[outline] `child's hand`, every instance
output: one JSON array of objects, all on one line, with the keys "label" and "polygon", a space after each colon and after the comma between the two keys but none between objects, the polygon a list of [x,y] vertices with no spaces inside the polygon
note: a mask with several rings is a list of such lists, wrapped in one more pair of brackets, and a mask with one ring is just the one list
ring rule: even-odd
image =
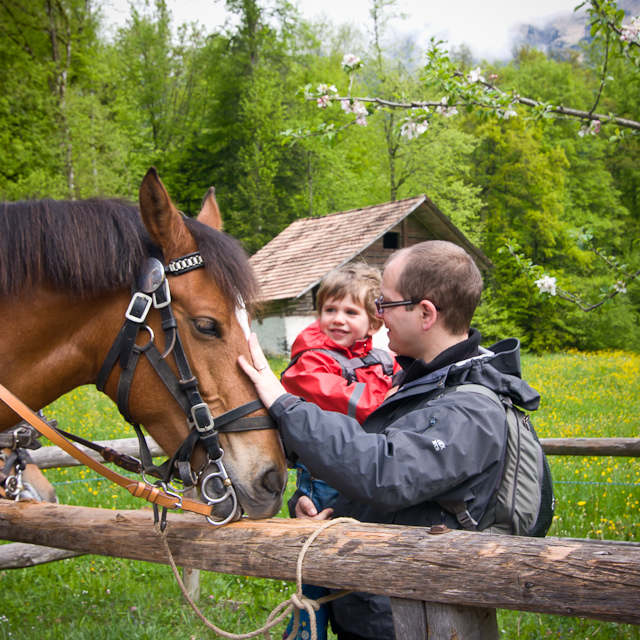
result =
[{"label": "child's hand", "polygon": [[249,338],[249,348],[254,365],[252,366],[242,354],[238,358],[238,364],[248,376],[254,384],[259,396],[268,410],[278,397],[279,397],[287,392],[275,375],[271,370],[267,361],[258,342],[256,334],[252,333]]},{"label": "child's hand", "polygon": [[295,510],[296,518],[301,519],[308,519],[318,521],[329,520],[333,514],[333,509],[329,508],[325,509],[319,513],[311,499],[308,496],[302,495],[296,504]]}]

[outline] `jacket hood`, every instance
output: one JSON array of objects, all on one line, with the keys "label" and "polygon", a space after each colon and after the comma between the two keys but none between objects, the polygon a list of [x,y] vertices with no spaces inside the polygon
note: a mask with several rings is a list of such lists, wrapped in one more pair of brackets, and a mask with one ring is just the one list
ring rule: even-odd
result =
[{"label": "jacket hood", "polygon": [[508,396],[515,405],[527,411],[534,411],[538,408],[541,395],[521,378],[520,353],[520,341],[515,338],[508,338],[493,345],[488,349],[481,349],[480,355],[443,367],[407,384],[406,388],[414,389],[427,385],[431,388],[455,386],[461,384],[479,384],[487,387],[500,395]]},{"label": "jacket hood", "polygon": [[291,354],[291,358],[295,357],[298,353],[312,349],[328,349],[340,352],[349,358],[366,356],[372,348],[372,338],[368,337],[362,340],[357,341],[351,348],[344,347],[336,343],[321,331],[319,320],[318,320],[303,330],[296,338],[292,346]]}]

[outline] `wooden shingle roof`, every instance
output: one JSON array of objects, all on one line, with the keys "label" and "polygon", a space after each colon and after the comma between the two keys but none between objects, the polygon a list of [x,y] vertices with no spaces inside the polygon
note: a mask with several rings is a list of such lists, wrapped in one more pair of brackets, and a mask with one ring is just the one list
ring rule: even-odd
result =
[{"label": "wooden shingle roof", "polygon": [[402,200],[323,216],[296,220],[249,259],[262,289],[261,300],[272,301],[300,297],[321,281],[324,276],[332,270],[349,262],[412,213],[432,232],[435,238],[452,241],[464,247],[474,258],[481,268],[491,268],[491,263],[424,194]]}]

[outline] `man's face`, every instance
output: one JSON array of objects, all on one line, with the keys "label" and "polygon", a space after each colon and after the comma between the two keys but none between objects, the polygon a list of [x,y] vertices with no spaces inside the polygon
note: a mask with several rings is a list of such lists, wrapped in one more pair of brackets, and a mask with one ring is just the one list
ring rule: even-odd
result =
[{"label": "man's face", "polygon": [[[414,305],[413,307],[401,306],[385,308],[379,316],[383,319],[388,332],[389,348],[397,354],[416,358],[423,357],[423,349],[420,341],[422,337],[421,324],[421,312],[420,305]],[[388,264],[383,273],[381,287],[381,293],[385,302],[403,301],[403,296],[397,291],[396,284],[403,270],[407,257],[400,256]]]}]

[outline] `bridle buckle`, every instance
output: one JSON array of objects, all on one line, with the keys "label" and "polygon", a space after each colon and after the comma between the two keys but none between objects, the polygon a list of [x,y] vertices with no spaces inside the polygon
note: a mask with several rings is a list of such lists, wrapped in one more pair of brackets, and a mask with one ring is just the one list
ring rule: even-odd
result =
[{"label": "bridle buckle", "polygon": [[191,407],[191,415],[192,421],[199,433],[207,433],[213,430],[214,426],[214,420],[209,407],[204,401],[203,403],[196,404]]},{"label": "bridle buckle", "polygon": [[125,313],[125,318],[135,323],[142,324],[145,322],[147,315],[153,303],[152,298],[147,294],[137,291],[132,297],[128,307]]}]

